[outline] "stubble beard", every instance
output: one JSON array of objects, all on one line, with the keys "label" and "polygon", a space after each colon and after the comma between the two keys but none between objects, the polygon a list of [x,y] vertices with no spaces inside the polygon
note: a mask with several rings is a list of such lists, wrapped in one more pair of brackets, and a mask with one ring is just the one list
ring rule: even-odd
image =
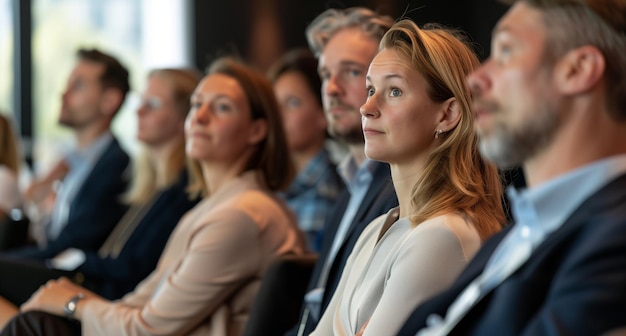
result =
[{"label": "stubble beard", "polygon": [[[511,126],[504,123],[503,120],[495,120],[488,135],[478,131],[479,137],[479,150],[482,156],[495,164],[502,169],[508,169],[521,165],[526,161],[534,157],[551,142],[558,127],[558,116],[555,110],[546,104],[539,107],[539,111],[531,118],[527,118],[524,123],[518,126]],[[502,114],[502,109],[493,109],[493,113]]]}]

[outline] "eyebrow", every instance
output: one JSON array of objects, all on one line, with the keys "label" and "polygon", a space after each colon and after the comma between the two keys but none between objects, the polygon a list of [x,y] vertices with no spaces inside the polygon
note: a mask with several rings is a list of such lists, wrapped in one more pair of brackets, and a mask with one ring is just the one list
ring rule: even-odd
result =
[{"label": "eyebrow", "polygon": [[[402,79],[404,79],[404,77],[399,74],[397,74],[391,73],[393,74],[388,74],[382,77],[383,80],[387,80],[395,78]],[[371,78],[368,74],[365,79],[371,81]]]}]

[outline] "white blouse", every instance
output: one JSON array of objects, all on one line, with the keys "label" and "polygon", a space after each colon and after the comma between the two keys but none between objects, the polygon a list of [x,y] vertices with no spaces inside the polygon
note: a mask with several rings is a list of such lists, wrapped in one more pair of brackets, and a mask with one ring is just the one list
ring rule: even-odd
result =
[{"label": "white blouse", "polygon": [[[473,225],[468,224],[459,214],[452,213],[432,218],[414,227],[408,218],[399,218],[399,209],[395,208],[373,221],[360,236],[347,262],[337,289],[330,302],[316,329],[311,335],[355,335],[367,323],[364,334],[370,336],[395,335],[413,310],[420,303],[450,286],[479,248],[481,244],[481,240]],[[379,238],[381,231],[390,225],[389,229]]]}]

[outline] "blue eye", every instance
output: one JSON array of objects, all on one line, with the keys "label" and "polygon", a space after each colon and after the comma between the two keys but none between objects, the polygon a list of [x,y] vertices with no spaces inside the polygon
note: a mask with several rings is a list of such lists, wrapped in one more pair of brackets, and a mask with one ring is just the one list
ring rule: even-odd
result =
[{"label": "blue eye", "polygon": [[398,97],[402,95],[402,91],[396,88],[392,88],[390,91],[390,96],[393,97]]},{"label": "blue eye", "polygon": [[144,106],[148,109],[153,110],[153,109],[157,109],[163,106],[163,104],[162,100],[158,97],[148,97],[144,99],[142,103],[142,106]]},{"label": "blue eye", "polygon": [[226,104],[221,103],[216,105],[216,111],[223,112],[231,111],[230,110],[230,106]]},{"label": "blue eye", "polygon": [[375,91],[372,87],[369,87],[365,90],[367,90],[367,97],[370,97],[374,95]]},{"label": "blue eye", "polygon": [[354,69],[350,69],[349,71],[348,69],[348,74],[352,77],[357,77],[361,75],[361,71],[359,70]]},{"label": "blue eye", "polygon": [[301,106],[301,102],[300,99],[293,97],[291,98],[289,98],[286,103],[287,107],[292,108],[297,108]]},{"label": "blue eye", "polygon": [[202,106],[202,102],[191,102],[191,108],[193,109],[197,109],[201,107]]}]

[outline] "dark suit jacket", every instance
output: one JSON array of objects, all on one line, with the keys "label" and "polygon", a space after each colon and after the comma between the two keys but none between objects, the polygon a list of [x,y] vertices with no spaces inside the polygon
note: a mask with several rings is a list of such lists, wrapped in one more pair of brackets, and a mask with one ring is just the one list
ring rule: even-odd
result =
[{"label": "dark suit jacket", "polygon": [[114,138],[101,157],[96,163],[70,205],[67,223],[55,241],[49,241],[45,248],[29,247],[13,251],[7,253],[9,257],[19,259],[28,259],[43,260],[51,258],[68,248],[72,247],[88,251],[96,251],[101,245],[127,209],[125,205],[120,202],[120,195],[126,190],[128,180],[124,174],[129,162],[129,157]]},{"label": "dark suit jacket", "polygon": [[[381,164],[374,170],[372,182],[355,216],[343,242],[336,255],[329,272],[325,288],[320,316],[326,308],[336,288],[347,260],[358,238],[367,225],[379,216],[385,213],[392,208],[398,206],[398,202],[392,182],[388,164]],[[326,227],[322,248],[309,283],[308,291],[317,287],[322,269],[333,242],[337,230],[350,199],[350,193],[345,189],[340,196],[331,218]],[[317,325],[308,317],[304,335],[308,335]],[[301,315],[299,323],[290,333],[295,335],[298,327],[305,317]]]},{"label": "dark suit jacket", "polygon": [[[451,335],[597,335],[626,324],[625,314],[626,310],[626,175],[622,175],[589,198],[567,219],[561,228],[551,234],[533,253],[526,263],[476,304],[452,331]],[[495,248],[511,228],[507,227],[486,243],[451,287],[446,291],[425,302],[416,309],[398,334],[404,336],[413,335],[424,326],[427,316],[434,313],[444,316],[449,306],[469,283],[481,273]]]},{"label": "dark suit jacket", "polygon": [[154,270],[171,233],[183,215],[197,203],[199,199],[191,200],[186,192],[188,181],[187,174],[184,169],[177,183],[162,191],[136,226],[117,257],[100,257],[97,252],[87,252],[85,262],[77,270],[84,275],[86,287],[91,289],[108,299],[116,299],[133,290],[138,283],[145,278]]}]

